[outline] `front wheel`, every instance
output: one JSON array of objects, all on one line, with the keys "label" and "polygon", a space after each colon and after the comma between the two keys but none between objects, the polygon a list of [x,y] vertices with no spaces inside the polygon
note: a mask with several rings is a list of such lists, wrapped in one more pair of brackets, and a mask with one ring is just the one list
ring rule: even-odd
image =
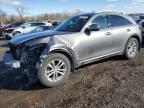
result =
[{"label": "front wheel", "polygon": [[136,38],[133,38],[129,39],[129,40],[126,46],[125,52],[125,56],[128,60],[129,59],[135,58],[138,52],[139,46],[138,40]]},{"label": "front wheel", "polygon": [[41,83],[46,86],[48,87],[52,87],[57,86],[64,83],[67,79],[70,73],[71,67],[69,59],[64,55],[59,53],[52,53],[50,54],[49,54],[42,64],[42,65],[39,70],[38,73],[38,77]]}]

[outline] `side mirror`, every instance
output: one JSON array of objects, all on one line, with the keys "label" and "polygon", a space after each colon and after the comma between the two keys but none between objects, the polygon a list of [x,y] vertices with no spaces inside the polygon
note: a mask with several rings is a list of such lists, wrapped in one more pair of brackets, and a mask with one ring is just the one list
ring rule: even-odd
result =
[{"label": "side mirror", "polygon": [[99,31],[100,29],[100,28],[97,24],[94,24],[90,25],[87,29],[86,27],[86,31],[90,31],[88,32],[93,31]]}]

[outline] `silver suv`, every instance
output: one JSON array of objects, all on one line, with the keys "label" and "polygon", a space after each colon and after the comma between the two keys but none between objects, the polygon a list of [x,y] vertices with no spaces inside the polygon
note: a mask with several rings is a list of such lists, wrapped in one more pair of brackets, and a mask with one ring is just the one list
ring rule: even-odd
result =
[{"label": "silver suv", "polygon": [[10,51],[6,53],[4,59],[5,63],[15,68],[20,68],[24,72],[25,72],[30,76],[34,78],[33,76],[37,75],[41,83],[48,87],[53,87],[61,84],[65,82],[69,75],[71,71],[74,71],[74,69],[82,65],[96,61],[105,58],[117,55],[124,55],[127,59],[131,59],[135,57],[140,49],[140,44],[142,40],[141,33],[138,25],[129,17],[122,14],[111,12],[103,12],[101,13],[93,13],[83,14],[76,16],[70,18],[58,26],[55,30],[46,32],[36,33],[29,34],[17,37],[11,40],[10,45]]}]

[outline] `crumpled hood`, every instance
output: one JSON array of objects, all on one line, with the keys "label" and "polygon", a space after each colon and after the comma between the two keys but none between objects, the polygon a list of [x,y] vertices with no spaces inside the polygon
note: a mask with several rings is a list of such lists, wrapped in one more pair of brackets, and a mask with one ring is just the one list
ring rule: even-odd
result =
[{"label": "crumpled hood", "polygon": [[36,33],[32,33],[19,36],[16,36],[12,38],[11,43],[14,45],[16,45],[30,41],[35,39],[49,37],[49,36],[62,35],[67,34],[71,34],[71,32],[66,32],[54,31],[50,30],[48,31]]}]

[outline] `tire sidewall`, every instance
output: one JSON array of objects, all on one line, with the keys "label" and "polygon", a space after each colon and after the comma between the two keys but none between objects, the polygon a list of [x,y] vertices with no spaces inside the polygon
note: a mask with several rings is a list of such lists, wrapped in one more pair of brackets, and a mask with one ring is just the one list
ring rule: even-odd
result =
[{"label": "tire sidewall", "polygon": [[[127,59],[131,59],[135,58],[138,52],[139,44],[137,39],[135,38],[130,38],[128,42],[127,43],[125,53],[125,55]],[[128,53],[128,48],[129,44],[133,41],[136,43],[137,47],[136,53],[134,55],[130,56]]]},{"label": "tire sidewall", "polygon": [[[64,55],[59,53],[53,53],[49,54],[43,62],[42,65],[38,71],[38,77],[41,83],[46,86],[48,87],[52,87],[57,86],[62,84],[67,80],[70,73],[71,67],[69,59]],[[45,74],[45,70],[48,64],[51,60],[53,60],[54,59],[60,59],[64,61],[66,65],[66,72],[63,77],[59,80],[54,82],[48,80]]]}]

